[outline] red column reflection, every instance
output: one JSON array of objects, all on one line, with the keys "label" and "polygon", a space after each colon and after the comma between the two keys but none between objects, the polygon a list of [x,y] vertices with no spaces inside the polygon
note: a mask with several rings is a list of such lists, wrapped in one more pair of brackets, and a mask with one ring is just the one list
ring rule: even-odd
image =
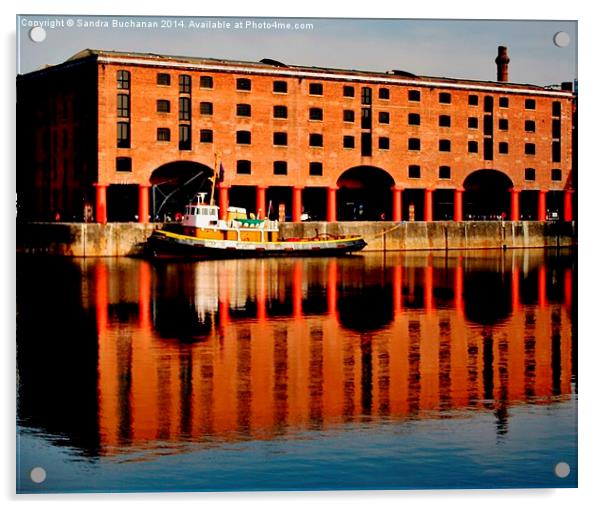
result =
[{"label": "red column reflection", "polygon": [[454,301],[455,307],[458,312],[463,315],[464,313],[464,277],[463,256],[459,256],[457,262],[455,269],[454,276]]},{"label": "red column reflection", "polygon": [[547,301],[546,288],[546,267],[543,263],[538,270],[538,302],[540,307],[546,307],[548,303]]},{"label": "red column reflection", "polygon": [[292,282],[293,311],[293,317],[296,319],[302,319],[303,312],[302,311],[303,285],[303,268],[301,260],[296,260],[293,267]]},{"label": "red column reflection", "polygon": [[151,307],[150,303],[151,285],[151,265],[146,261],[140,261],[139,270],[139,279],[138,277],[139,289],[138,301],[139,309],[139,327],[144,330],[149,330],[151,327]]},{"label": "red column reflection", "polygon": [[328,315],[333,318],[338,319],[337,304],[337,290],[338,272],[338,268],[336,259],[332,259],[328,261],[327,282],[327,293]]}]

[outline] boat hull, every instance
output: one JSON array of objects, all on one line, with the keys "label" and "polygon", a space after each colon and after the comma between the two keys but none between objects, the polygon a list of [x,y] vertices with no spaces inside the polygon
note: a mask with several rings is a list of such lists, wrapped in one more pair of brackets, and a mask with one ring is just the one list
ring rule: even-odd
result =
[{"label": "boat hull", "polygon": [[156,230],[147,241],[146,248],[147,255],[156,258],[165,258],[178,257],[200,259],[233,258],[281,257],[304,256],[340,256],[359,251],[366,246],[366,242],[360,237],[355,237],[320,240],[306,239],[272,242],[255,242],[197,238],[163,230]]}]

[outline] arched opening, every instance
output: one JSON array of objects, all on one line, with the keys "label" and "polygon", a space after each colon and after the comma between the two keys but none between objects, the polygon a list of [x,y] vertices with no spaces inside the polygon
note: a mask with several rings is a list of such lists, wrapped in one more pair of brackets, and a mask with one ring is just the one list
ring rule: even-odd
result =
[{"label": "arched opening", "polygon": [[[183,213],[185,206],[199,192],[206,192],[209,201],[212,185],[213,169],[200,163],[188,161],[175,161],[161,166],[152,172],[150,182],[152,186],[151,207],[151,215],[156,220],[173,219],[177,213]],[[217,203],[218,194],[216,190],[214,197]]]},{"label": "arched opening", "polygon": [[468,175],[464,182],[464,213],[466,218],[470,220],[492,220],[510,217],[511,200],[509,191],[513,186],[511,179],[499,170],[478,170]]},{"label": "arched opening", "polygon": [[392,188],[395,180],[385,171],[376,167],[366,166],[358,166],[345,171],[339,178],[337,182],[339,189],[337,194],[338,212],[338,219],[350,221],[359,220],[369,221],[382,220],[390,220],[392,216]]}]

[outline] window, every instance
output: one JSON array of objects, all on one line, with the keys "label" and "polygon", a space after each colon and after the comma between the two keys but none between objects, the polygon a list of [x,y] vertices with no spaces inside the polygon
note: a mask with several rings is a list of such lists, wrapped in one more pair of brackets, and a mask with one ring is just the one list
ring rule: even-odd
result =
[{"label": "window", "polygon": [[351,98],[355,96],[355,90],[353,86],[344,86],[343,89],[343,96]]},{"label": "window", "polygon": [[484,111],[488,113],[492,113],[493,111],[494,101],[492,96],[485,96],[484,107]]},{"label": "window", "polygon": [[241,174],[250,175],[251,173],[251,162],[248,160],[238,160],[236,164],[236,170],[237,174]]},{"label": "window", "polygon": [[125,94],[117,94],[117,116],[121,117],[130,118],[130,99],[129,95]]},{"label": "window", "polygon": [[237,104],[236,109],[236,115],[240,117],[250,117],[251,115],[251,105],[247,104]]},{"label": "window", "polygon": [[368,87],[362,87],[361,92],[361,103],[365,105],[369,105],[372,104],[372,89]]},{"label": "window", "polygon": [[555,162],[561,162],[561,148],[560,141],[556,140],[552,142],[552,161]]},{"label": "window", "polygon": [[180,75],[179,78],[179,93],[182,94],[190,94],[191,92],[191,76],[189,75]]},{"label": "window", "polygon": [[408,149],[410,150],[414,150],[419,151],[421,146],[420,139],[416,138],[409,138],[408,141]]},{"label": "window", "polygon": [[309,111],[309,119],[312,120],[319,121],[323,120],[323,110],[320,108],[310,108]]},{"label": "window", "polygon": [[499,130],[503,131],[507,131],[508,129],[508,119],[502,118],[498,120],[498,126]]},{"label": "window", "polygon": [[408,168],[408,177],[411,178],[420,178],[421,174],[421,169],[419,165],[410,165]]},{"label": "window", "polygon": [[157,128],[157,141],[162,141],[166,142],[170,141],[170,129],[168,128]]},{"label": "window", "polygon": [[236,81],[236,89],[240,91],[250,91],[251,89],[251,80],[247,78],[238,78]]},{"label": "window", "polygon": [[191,105],[190,98],[186,97],[181,97],[179,100],[179,120],[190,120],[191,113],[190,111]]},{"label": "window", "polygon": [[354,122],[355,115],[353,110],[344,110],[343,113],[343,121],[346,122]]},{"label": "window", "polygon": [[472,141],[468,141],[468,152],[471,153],[478,153],[478,142],[473,140]]},{"label": "window", "polygon": [[499,153],[502,154],[508,154],[509,150],[509,146],[507,142],[500,142],[499,145]]},{"label": "window", "polygon": [[408,93],[408,100],[414,102],[420,102],[421,96],[421,95],[420,91],[416,90],[409,90]]},{"label": "window", "polygon": [[535,132],[536,130],[536,125],[535,121],[531,120],[526,120],[524,124],[524,130],[527,132]]},{"label": "window", "polygon": [[323,147],[323,136],[322,134],[312,133],[309,137],[309,145],[312,147]]},{"label": "window", "polygon": [[323,164],[320,162],[310,162],[309,165],[309,175],[312,176],[322,176],[323,174]]},{"label": "window", "polygon": [[287,93],[287,82],[285,81],[274,81],[273,84],[273,92],[276,93],[283,93],[283,94]]},{"label": "window", "polygon": [[478,106],[479,102],[479,97],[476,95],[469,95],[468,98],[468,104],[472,106]]},{"label": "window", "polygon": [[213,143],[213,131],[208,129],[204,129],[200,131],[200,142],[203,143]]},{"label": "window", "polygon": [[388,100],[390,97],[390,92],[388,88],[379,88],[379,99],[384,100]]},{"label": "window", "polygon": [[170,85],[170,75],[166,73],[158,73],[157,76],[157,85],[168,86]]},{"label": "window", "polygon": [[181,124],[179,127],[179,150],[191,150],[191,129],[190,125],[185,124]]},{"label": "window", "polygon": [[536,103],[534,99],[526,99],[525,102],[525,109],[531,110],[535,110],[536,108]]},{"label": "window", "polygon": [[285,132],[274,132],[273,137],[273,144],[276,146],[287,146],[287,133]]},{"label": "window", "polygon": [[201,76],[200,79],[200,88],[208,89],[212,89],[213,87],[213,77],[209,76]]},{"label": "window", "polygon": [[416,113],[410,113],[408,116],[408,125],[420,125],[421,121],[421,117],[420,114]]},{"label": "window", "polygon": [[287,162],[285,161],[275,161],[273,164],[273,174],[276,175],[287,175]]},{"label": "window", "polygon": [[346,135],[348,136],[343,136],[343,146],[344,148],[348,148],[350,149],[355,148],[355,138],[354,136]]},{"label": "window", "polygon": [[323,95],[323,85],[320,83],[310,83],[309,86],[309,94],[312,95],[317,95],[319,96]]},{"label": "window", "polygon": [[561,130],[560,119],[553,119],[552,122],[552,138],[557,139],[559,139],[561,135]]},{"label": "window", "polygon": [[378,117],[380,125],[381,124],[389,124],[390,120],[390,117],[389,112],[379,112]]},{"label": "window", "polygon": [[442,152],[450,152],[451,150],[451,140],[442,139],[440,140],[439,141],[439,151]]},{"label": "window", "polygon": [[251,144],[251,132],[246,130],[236,131],[236,143],[239,144]]},{"label": "window", "polygon": [[439,179],[451,179],[451,168],[448,166],[443,166],[439,167]]},{"label": "window", "polygon": [[130,124],[127,122],[117,122],[117,148],[130,148],[131,144],[130,135]]},{"label": "window", "polygon": [[451,102],[451,94],[446,92],[443,92],[439,93],[439,103],[444,104],[450,104]]},{"label": "window", "polygon": [[361,128],[364,129],[371,129],[372,127],[372,112],[371,108],[366,107],[361,109]]},{"label": "window", "polygon": [[536,179],[536,173],[535,169],[531,168],[526,168],[524,174],[526,182],[527,181],[535,181]]},{"label": "window", "polygon": [[439,118],[439,126],[442,127],[450,127],[451,125],[451,117],[447,115],[440,115]]},{"label": "window", "polygon": [[379,137],[378,141],[378,145],[379,149],[384,150],[389,150],[390,146],[390,141],[388,137]]},{"label": "window", "polygon": [[508,97],[500,97],[499,100],[499,107],[502,108],[508,108],[509,106],[509,101]]},{"label": "window", "polygon": [[284,119],[288,117],[288,111],[286,106],[280,105],[278,105],[273,107],[273,117],[276,118]]},{"label": "window", "polygon": [[551,172],[551,180],[554,181],[561,181],[562,179],[562,173],[560,169],[552,169]]},{"label": "window", "polygon": [[552,115],[555,117],[560,117],[561,115],[561,103],[557,101],[554,101],[552,104]]},{"label": "window", "polygon": [[118,70],[117,73],[117,87],[118,89],[129,90],[130,88],[130,72],[125,70]]},{"label": "window", "polygon": [[169,113],[170,111],[170,101],[168,100],[157,100],[156,106],[157,112],[162,113]]},{"label": "window", "polygon": [[478,123],[479,125],[478,118],[476,117],[469,117],[468,120],[468,128],[471,129],[478,129]]},{"label": "window", "polygon": [[534,143],[525,143],[525,154],[528,155],[535,155],[536,153],[536,147]]},{"label": "window", "polygon": [[200,114],[203,115],[213,115],[213,103],[209,102],[201,102],[200,105]]},{"label": "window", "polygon": [[123,172],[131,172],[132,170],[132,161],[130,157],[117,157],[116,160],[116,171]]}]

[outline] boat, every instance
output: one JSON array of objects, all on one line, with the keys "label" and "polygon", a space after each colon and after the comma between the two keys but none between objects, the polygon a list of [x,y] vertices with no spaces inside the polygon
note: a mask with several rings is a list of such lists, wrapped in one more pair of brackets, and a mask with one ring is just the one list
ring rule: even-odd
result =
[{"label": "boat", "polygon": [[198,193],[193,201],[187,205],[181,221],[174,223],[168,223],[154,231],[146,242],[145,251],[151,258],[174,257],[197,258],[227,258],[250,257],[295,256],[337,256],[359,251],[367,244],[361,236],[339,236],[328,234],[317,234],[311,238],[280,238],[278,221],[262,218],[248,217],[245,209],[238,207],[228,207],[224,220],[219,218],[220,207],[212,203],[205,203],[205,193]]}]

